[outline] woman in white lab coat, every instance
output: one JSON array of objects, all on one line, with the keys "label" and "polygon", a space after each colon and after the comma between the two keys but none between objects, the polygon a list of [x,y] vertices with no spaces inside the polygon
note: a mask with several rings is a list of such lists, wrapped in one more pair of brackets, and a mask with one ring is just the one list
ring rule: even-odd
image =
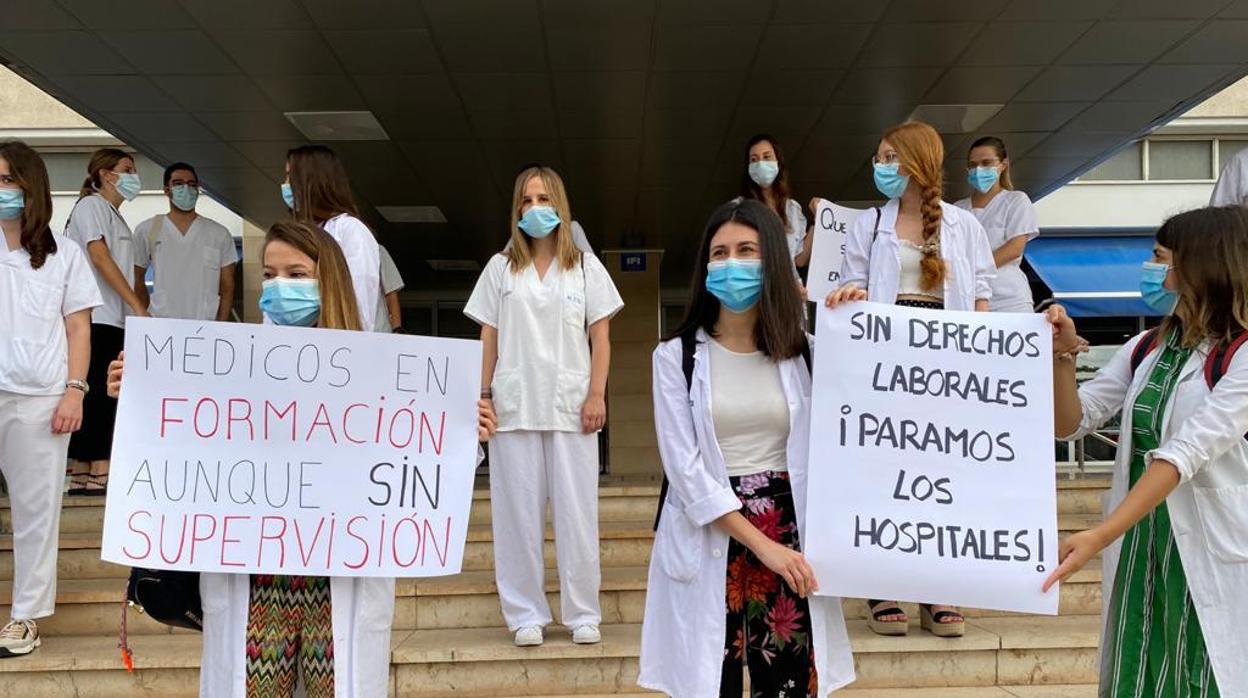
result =
[{"label": "woman in white lab coat", "polygon": [[[125,318],[131,315],[143,317],[148,315],[147,305],[133,290],[134,257],[132,232],[118,210],[123,203],[135,199],[141,191],[142,184],[132,156],[118,149],[105,148],[94,151],[87,165],[87,176],[66,224],[65,237],[75,242],[85,251],[95,276],[103,304],[91,311],[91,360],[87,374],[87,383],[100,385],[105,382],[108,362],[120,352],[124,344]],[[69,458],[74,460],[69,495],[103,496],[107,488],[116,405],[98,390],[84,397],[84,417],[82,428],[70,437]]]},{"label": "woman in white lab coat", "polygon": [[36,620],[53,614],[55,608],[58,535],[65,465],[70,435],[81,426],[90,351],[90,314],[102,301],[84,255],[76,244],[54,236],[50,228],[52,201],[46,167],[37,153],[22,142],[0,142],[0,227],[5,245],[0,250],[0,416],[0,472],[7,484],[11,507],[14,568],[10,621],[0,630],[0,658],[30,654],[40,643]]},{"label": "woman in white lab coat", "polygon": [[807,220],[800,204],[792,197],[787,164],[776,139],[768,134],[757,134],[747,141],[747,168],[742,178],[740,196],[759,201],[775,212],[784,223],[786,244],[795,268],[806,268],[809,264],[813,238],[807,235]]},{"label": "woman in white lab coat", "polygon": [[372,232],[360,219],[345,166],[334,150],[322,145],[305,145],[287,151],[286,178],[281,187],[282,199],[297,220],[319,226],[338,243],[346,260],[355,294],[361,322],[364,328],[374,328],[377,324],[377,315],[387,312],[380,277],[381,263],[379,246]]},{"label": "woman in white lab coat", "polygon": [[1140,287],[1146,302],[1167,315],[1158,331],[1134,337],[1090,380],[1077,388],[1072,353],[1080,347],[1073,323],[1059,305],[1048,310],[1054,329],[1055,428],[1058,439],[1080,438],[1121,413],[1120,437],[1104,522],[1089,530],[1071,535],[1060,546],[1061,563],[1044,587],[1066,578],[1104,549],[1100,696],[1248,697],[1248,547],[1248,350],[1228,351],[1228,344],[1248,334],[1248,208],[1203,208],[1174,216],[1158,230],[1153,259],[1144,269]]},{"label": "woman in white lab coat", "polygon": [[490,445],[490,487],[496,578],[503,614],[517,646],[542,645],[544,627],[553,621],[545,593],[543,554],[545,515],[548,500],[552,511],[561,593],[561,621],[578,644],[591,644],[600,641],[600,577],[597,504],[599,467],[597,433],[605,424],[605,392],[610,358],[609,319],[624,306],[606,269],[594,255],[577,250],[571,232],[571,212],[562,179],[551,168],[534,166],[521,171],[514,185],[509,249],[489,260],[463,312],[480,325],[483,345],[482,397],[491,398],[498,414],[498,433]]},{"label": "woman in white lab coat", "polygon": [[998,273],[992,283],[991,312],[1033,312],[1033,299],[1029,283],[1020,266],[1026,243],[1040,234],[1033,205],[1026,193],[1013,189],[1010,174],[1010,163],[1005,143],[1000,138],[985,136],[973,142],[968,153],[967,180],[973,191],[970,197],[959,200],[955,205],[972,213],[985,229]]},{"label": "woman in white lab coat", "polygon": [[[702,237],[686,318],[672,336],[655,350],[653,360],[653,394],[658,445],[667,482],[649,571],[638,684],[680,698],[741,696],[744,668],[748,667],[752,695],[822,696],[854,680],[853,662],[839,598],[810,595],[819,585],[800,550],[808,532],[805,527],[811,380],[808,338],[802,330],[803,301],[793,283],[781,220],[759,202],[737,199],[714,211]],[[686,379],[686,346],[693,349],[692,373]]]},{"label": "woman in white lab coat", "polygon": [[[206,573],[200,575],[204,630],[199,695],[227,698],[289,698],[300,685],[308,698],[380,698],[386,695],[390,662],[389,646],[394,607],[394,578],[332,577]],[[275,224],[269,231],[262,251],[265,279],[259,305],[274,324],[353,330],[362,329],[346,263],[337,244],[322,230],[309,224],[292,221]],[[109,393],[115,397],[120,390],[124,365],[120,359],[110,366]],[[478,435],[483,442],[493,429],[492,412],[482,402]]]},{"label": "woman in white lab coat", "polygon": [[[841,271],[842,286],[827,297],[828,305],[858,299],[935,310],[987,311],[992,294],[991,285],[996,273],[986,232],[973,215],[942,200],[944,150],[940,136],[930,125],[911,121],[889,129],[879,143],[873,164],[873,176],[878,190],[889,199],[884,206],[860,215],[848,229]],[[909,628],[909,618],[895,601],[869,600],[869,627],[881,635],[906,635]],[[958,637],[964,633],[964,619],[954,607],[925,603],[921,605],[921,627],[940,637]]]}]

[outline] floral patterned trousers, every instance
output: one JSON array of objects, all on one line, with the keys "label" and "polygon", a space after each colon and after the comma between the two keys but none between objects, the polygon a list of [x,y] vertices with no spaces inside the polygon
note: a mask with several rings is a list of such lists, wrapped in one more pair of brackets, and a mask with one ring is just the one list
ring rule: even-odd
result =
[{"label": "floral patterned trousers", "polygon": [[[766,567],[744,546],[733,538],[730,542],[727,569],[727,627],[720,695],[738,698],[743,694],[743,666],[749,669],[751,698],[803,698],[817,695],[813,652],[811,642],[811,623],[808,602],[790,589],[780,576]],[[768,472],[729,479],[742,504],[741,514],[769,538],[795,550],[801,550],[788,472]]]}]

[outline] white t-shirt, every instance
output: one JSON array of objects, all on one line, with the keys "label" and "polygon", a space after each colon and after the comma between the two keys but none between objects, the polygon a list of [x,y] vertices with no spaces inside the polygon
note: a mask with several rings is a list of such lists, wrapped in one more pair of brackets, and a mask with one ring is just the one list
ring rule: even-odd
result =
[{"label": "white t-shirt", "polygon": [[[973,208],[969,197],[958,201],[957,206],[972,213],[985,229],[990,247],[994,251],[1010,240],[1025,235],[1029,241],[1037,236],[1039,230],[1033,205],[1027,194],[1021,191],[1003,189],[982,208]],[[1020,266],[1021,257],[997,269],[996,279],[991,282],[992,292],[989,309],[996,312],[1033,312],[1034,304],[1030,286]]]},{"label": "white t-shirt", "polygon": [[102,299],[84,252],[75,243],[57,235],[58,252],[47,256],[45,263],[37,270],[31,268],[30,256],[23,247],[9,251],[0,237],[0,327],[5,329],[0,335],[0,391],[29,395],[58,395],[64,392],[68,368],[68,344],[64,318],[76,312],[100,306]]},{"label": "white t-shirt", "polygon": [[224,226],[203,216],[197,216],[185,234],[181,233],[167,215],[162,214],[142,222],[135,227],[134,266],[145,268],[154,265],[154,289],[151,297],[150,312],[154,317],[196,320],[215,320],[220,300],[220,270],[239,261],[233,239]]},{"label": "white t-shirt", "polygon": [[362,328],[375,328],[381,290],[379,246],[370,229],[358,219],[348,214],[343,213],[323,223],[322,228],[338,242],[343,253],[351,276]]},{"label": "white t-shirt", "polygon": [[791,257],[794,258],[801,253],[804,241],[807,234],[807,221],[801,205],[795,200],[791,198],[786,201],[785,209],[786,215],[786,235]]},{"label": "white t-shirt", "polygon": [[548,269],[544,279],[539,277],[533,264],[514,275],[504,254],[495,255],[482,273],[463,312],[477,323],[498,329],[498,359],[491,384],[499,430],[581,431],[580,411],[588,393],[591,367],[587,326],[617,313],[624,304],[607,270],[593,254],[583,254],[582,262],[569,270],[562,270],[556,260]]},{"label": "white t-shirt", "polygon": [[1224,206],[1231,205],[1248,206],[1248,147],[1237,153],[1223,168],[1217,181],[1210,200],[1210,206]]},{"label": "white t-shirt", "polygon": [[[129,286],[133,289],[134,259],[133,243],[131,230],[116,208],[96,192],[81,199],[74,206],[66,225],[65,237],[78,243],[85,252],[89,243],[102,239],[109,249],[110,255]],[[132,313],[119,294],[107,284],[93,264],[90,264],[88,255],[88,263],[96,279],[103,303],[92,312],[92,323],[105,324],[124,329],[125,318]]]},{"label": "white t-shirt", "polygon": [[744,354],[731,351],[713,339],[709,343],[709,365],[711,381],[711,415],[716,438],[731,478],[771,471],[787,471],[787,450],[790,422],[788,405],[781,382],[778,365],[759,350]]},{"label": "white t-shirt", "polygon": [[393,328],[390,320],[388,307],[386,303],[385,296],[403,289],[405,284],[395,262],[385,247],[379,245],[381,294],[379,300],[374,330],[378,332],[391,332]]}]

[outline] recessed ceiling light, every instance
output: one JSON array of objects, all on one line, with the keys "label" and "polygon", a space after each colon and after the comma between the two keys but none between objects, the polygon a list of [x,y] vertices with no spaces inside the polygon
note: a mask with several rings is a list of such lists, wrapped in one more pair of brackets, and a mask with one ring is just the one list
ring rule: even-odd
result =
[{"label": "recessed ceiling light", "polygon": [[447,220],[442,212],[437,206],[427,205],[420,206],[377,206],[377,211],[390,222],[399,223],[446,223]]},{"label": "recessed ceiling light", "polygon": [[447,272],[479,272],[481,268],[480,264],[475,260],[467,259],[429,259],[425,261],[434,271]]},{"label": "recessed ceiling light", "polygon": [[975,131],[1003,108],[1003,104],[924,104],[917,107],[907,119],[921,121],[929,124],[942,134],[954,134],[969,133]]},{"label": "recessed ceiling light", "polygon": [[302,133],[311,141],[376,141],[389,140],[389,136],[373,114],[367,111],[320,111],[318,112],[286,112],[285,117]]}]

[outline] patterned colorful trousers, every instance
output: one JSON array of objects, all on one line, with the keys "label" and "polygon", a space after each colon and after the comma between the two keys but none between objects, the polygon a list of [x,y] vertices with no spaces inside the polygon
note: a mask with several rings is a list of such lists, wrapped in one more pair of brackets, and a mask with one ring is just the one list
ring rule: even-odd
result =
[{"label": "patterned colorful trousers", "polygon": [[330,580],[325,577],[268,575],[251,575],[250,600],[246,639],[247,664],[246,685],[248,698],[288,698],[293,697],[298,678],[301,672],[307,698],[334,698],[334,664]]}]

